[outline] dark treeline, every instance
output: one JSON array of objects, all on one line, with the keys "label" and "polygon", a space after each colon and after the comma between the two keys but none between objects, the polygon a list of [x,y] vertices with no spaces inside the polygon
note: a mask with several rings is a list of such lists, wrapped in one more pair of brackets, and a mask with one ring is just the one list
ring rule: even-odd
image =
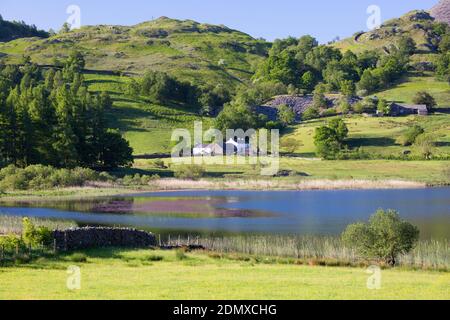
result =
[{"label": "dark treeline", "polygon": [[74,52],[67,60],[62,70],[56,71],[52,69],[45,71],[32,63],[29,58],[25,58],[21,66],[12,65],[0,66],[0,160],[2,165],[12,164],[23,167],[34,164],[40,164],[71,168],[78,166],[94,168],[108,168],[131,164],[132,160],[132,150],[127,142],[117,130],[113,130],[108,127],[106,116],[107,109],[111,108],[111,100],[107,94],[92,95],[88,91],[80,71],[84,68],[84,59],[81,54]]},{"label": "dark treeline", "polygon": [[149,71],[139,80],[131,79],[128,90],[131,95],[140,95],[148,97],[159,103],[178,102],[190,106],[193,111],[199,112],[205,115],[211,115],[216,111],[215,108],[221,106],[230,100],[231,95],[228,89],[221,85],[195,85],[189,82],[181,81],[163,72],[155,71]]},{"label": "dark treeline", "polygon": [[47,32],[42,30],[38,30],[35,25],[27,25],[24,21],[17,22],[19,21],[11,21],[13,22],[3,20],[2,16],[0,14],[0,41],[9,41],[17,38],[28,37],[40,37],[45,38],[49,36]]}]

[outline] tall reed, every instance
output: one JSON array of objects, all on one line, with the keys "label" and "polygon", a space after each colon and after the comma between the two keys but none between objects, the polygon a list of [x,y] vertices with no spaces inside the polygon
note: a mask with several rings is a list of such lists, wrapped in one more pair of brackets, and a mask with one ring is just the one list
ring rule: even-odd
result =
[{"label": "tall reed", "polygon": [[[249,236],[204,238],[200,239],[199,243],[209,250],[219,253],[229,254],[234,253],[274,257],[280,257],[302,259],[334,260],[343,263],[356,264],[365,261],[353,249],[346,246],[339,237],[299,236],[266,235],[262,236]],[[420,241],[416,247],[409,253],[398,257],[399,265],[411,267],[439,269],[448,269],[450,266],[450,253],[448,240],[429,240],[427,241]]]}]

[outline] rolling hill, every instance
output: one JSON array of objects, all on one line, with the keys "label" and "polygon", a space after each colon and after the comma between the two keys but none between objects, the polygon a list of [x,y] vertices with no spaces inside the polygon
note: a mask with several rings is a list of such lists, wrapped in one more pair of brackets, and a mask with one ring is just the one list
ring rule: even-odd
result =
[{"label": "rolling hill", "polygon": [[77,49],[85,55],[86,63],[86,68],[105,71],[113,71],[133,75],[143,74],[147,70],[157,70],[166,72],[182,80],[187,80],[197,83],[221,83],[228,86],[234,86],[242,82],[248,81],[252,75],[252,65],[263,59],[270,44],[264,41],[257,40],[246,34],[226,27],[199,23],[191,20],[176,20],[163,17],[133,26],[112,26],[108,25],[86,26],[70,32],[58,34],[46,39],[36,37],[19,39],[4,43],[0,43],[0,55],[5,55],[4,62],[15,62],[24,54],[29,55],[35,63],[47,65],[55,64],[55,60],[64,60],[72,49]]},{"label": "rolling hill", "polygon": [[[213,120],[209,117],[202,117],[182,104],[170,103],[161,105],[142,97],[126,95],[126,87],[131,77],[137,77],[149,70],[165,71],[181,80],[187,80],[197,84],[220,84],[232,89],[242,83],[250,83],[255,65],[264,60],[272,43],[253,38],[245,33],[222,26],[203,24],[190,20],[178,20],[162,17],[155,20],[132,26],[86,26],[70,32],[57,34],[47,38],[43,35],[0,42],[0,60],[6,63],[16,63],[25,55],[29,55],[33,62],[43,65],[55,65],[65,59],[74,48],[84,53],[87,71],[85,77],[90,91],[95,92],[107,91],[115,103],[108,116],[114,127],[119,128],[130,142],[135,154],[169,153],[171,146],[171,132],[176,128],[192,128],[195,120],[203,120],[207,127]],[[360,52],[369,49],[389,50],[389,44],[395,44],[403,35],[409,35],[417,42],[419,51],[412,58],[414,62],[434,62],[437,56],[435,42],[437,36],[433,28],[434,18],[426,11],[413,11],[400,18],[385,22],[380,29],[364,33],[358,33],[352,38],[347,39],[332,45],[344,51],[349,50]],[[440,107],[450,108],[450,88],[448,83],[437,80],[431,72],[412,72],[386,90],[375,94],[392,101],[411,103],[415,92],[423,90],[431,92]],[[357,139],[364,139],[364,148],[377,153],[401,154],[403,149],[395,143],[383,144],[391,138],[392,132],[383,129],[382,121],[375,118],[361,123],[357,131],[351,132],[355,145],[359,146]],[[433,131],[439,132],[443,153],[448,153],[449,136],[445,132],[450,122],[448,113],[428,119],[422,118],[414,121]],[[303,146],[298,148],[297,153],[311,155],[313,150],[312,139],[310,131],[311,124],[306,123],[293,127],[295,138],[301,140]],[[403,130],[409,125],[408,121],[394,120]],[[400,130],[394,134],[399,135],[404,131]],[[307,137],[297,138],[305,133]]]},{"label": "rolling hill", "polygon": [[350,50],[354,52],[360,52],[367,50],[379,49],[381,51],[388,51],[390,45],[395,44],[399,41],[401,37],[406,36],[413,38],[417,45],[418,51],[422,54],[436,53],[437,48],[436,43],[439,36],[433,29],[433,23],[435,19],[431,16],[429,12],[423,11],[413,11],[399,18],[389,20],[385,22],[377,29],[366,32],[357,32],[350,38],[348,38],[334,44],[335,47],[344,50]]}]

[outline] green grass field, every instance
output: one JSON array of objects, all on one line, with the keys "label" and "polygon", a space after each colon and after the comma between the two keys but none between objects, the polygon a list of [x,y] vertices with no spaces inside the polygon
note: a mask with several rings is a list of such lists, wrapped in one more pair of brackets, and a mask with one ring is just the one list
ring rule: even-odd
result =
[{"label": "green grass field", "polygon": [[[398,140],[407,129],[414,125],[418,125],[422,127],[427,134],[432,134],[435,138],[436,142],[435,155],[446,155],[450,154],[450,114],[437,113],[433,115],[427,116],[389,117],[379,118],[375,117],[351,116],[345,119],[347,125],[349,129],[348,143],[352,148],[361,147],[367,152],[384,156],[392,155],[397,156],[401,156],[404,150],[408,150],[415,154],[420,154],[420,149],[414,146],[403,146],[399,144]],[[315,148],[313,140],[316,127],[326,124],[329,118],[306,122],[289,128],[281,140],[291,138],[295,139],[298,143],[295,153],[305,157],[315,156]]]},{"label": "green grass field", "polygon": [[[68,256],[61,261],[41,259],[27,266],[6,268],[0,268],[0,299],[176,299],[187,300],[210,299],[265,299],[269,300],[284,299],[450,299],[450,277],[448,273],[394,269],[381,271],[382,285],[380,290],[369,290],[366,285],[369,275],[364,268],[349,268],[306,266],[273,262],[269,263],[257,262],[253,259],[249,261],[238,261],[226,259],[216,259],[202,253],[188,253],[185,260],[177,260],[175,252],[169,252],[142,250],[137,251],[125,250],[104,250],[89,251],[87,263],[75,263]],[[67,289],[67,266],[78,265],[81,269],[81,290],[71,291]]]},{"label": "green grass field", "polygon": [[420,91],[426,91],[434,97],[439,107],[443,107],[450,108],[450,86],[447,82],[439,81],[432,75],[420,76],[411,75],[406,77],[400,81],[391,88],[387,90],[376,93],[375,95],[386,100],[401,103],[413,103],[413,99],[415,94]]},{"label": "green grass field", "polygon": [[[432,185],[450,184],[450,165],[449,161],[410,161],[388,160],[363,160],[331,161],[309,160],[301,158],[287,158],[285,157],[280,159],[280,170],[288,170],[293,171],[294,175],[289,177],[275,178],[260,175],[261,167],[257,165],[252,165],[248,163],[242,164],[237,163],[224,165],[222,164],[203,164],[206,173],[206,177],[220,183],[221,178],[251,180],[270,180],[274,186],[279,182],[295,183],[307,180],[318,180],[322,179],[341,180],[349,180],[358,179],[378,181],[381,183],[385,180],[400,180],[422,182]],[[171,159],[162,159],[168,165],[172,167],[168,169],[159,169],[154,166],[154,160],[137,160],[133,170],[146,174],[158,174],[162,177],[171,177],[176,166],[171,165]],[[240,159],[241,162],[249,159]]]}]

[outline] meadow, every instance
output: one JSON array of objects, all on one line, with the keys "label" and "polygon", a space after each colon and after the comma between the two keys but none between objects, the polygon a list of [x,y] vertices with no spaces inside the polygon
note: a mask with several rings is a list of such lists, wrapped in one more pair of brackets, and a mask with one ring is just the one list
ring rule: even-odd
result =
[{"label": "meadow", "polygon": [[[381,186],[389,180],[404,182],[406,186],[410,182],[417,182],[416,186],[435,185],[446,185],[450,183],[449,161],[410,161],[388,160],[370,160],[326,161],[293,157],[281,157],[280,162],[280,169],[289,172],[289,176],[283,177],[273,177],[261,176],[261,166],[249,164],[247,159],[236,159],[233,164],[207,164],[201,165],[205,171],[203,180],[213,182],[219,186],[221,182],[224,184],[235,181],[235,188],[239,190],[239,183],[252,185],[252,181],[257,185],[262,182],[262,186],[266,185],[267,189],[276,188],[277,184],[284,185],[289,189],[288,185],[317,182],[317,188],[320,188],[320,180],[335,181],[355,182],[359,180],[365,180],[369,186],[371,181]],[[155,160],[136,160],[134,168],[126,172],[139,172],[143,174],[157,174],[163,177],[173,177],[173,173],[177,166],[171,164],[171,159],[161,159],[169,169],[156,168]],[[185,181],[194,185],[196,181]]]},{"label": "meadow", "polygon": [[[379,158],[392,156],[401,157],[405,151],[409,151],[413,156],[420,156],[420,147],[416,146],[402,146],[399,141],[402,135],[410,128],[415,125],[422,127],[426,134],[432,134],[435,139],[435,145],[433,153],[436,156],[450,155],[450,114],[438,113],[426,117],[420,116],[396,117],[387,117],[383,118],[358,116],[358,115],[351,116],[344,118],[349,130],[349,135],[346,143],[352,148],[360,148],[371,155]],[[294,150],[289,150],[284,147],[280,151],[288,152],[292,152],[299,156],[308,157],[314,157],[316,148],[313,139],[315,133],[315,129],[320,126],[326,124],[329,118],[324,119],[313,120],[288,128],[281,140],[282,147],[286,139],[293,139],[298,143]]]},{"label": "meadow", "polygon": [[[0,299],[160,299],[164,300],[175,299],[189,300],[208,299],[265,299],[269,300],[284,299],[395,299],[440,299],[445,300],[449,298],[449,285],[450,277],[447,272],[406,270],[402,268],[386,269],[381,271],[382,281],[381,290],[368,290],[367,283],[369,276],[366,267],[359,268],[315,266],[300,264],[294,260],[280,259],[262,259],[253,257],[241,259],[232,256],[222,257],[201,252],[182,253],[170,251],[132,250],[116,249],[101,249],[63,255],[57,259],[51,258],[41,258],[28,265],[4,268],[0,268]],[[66,284],[68,275],[67,268],[74,265],[81,267],[81,289],[73,291],[67,289]]]}]

